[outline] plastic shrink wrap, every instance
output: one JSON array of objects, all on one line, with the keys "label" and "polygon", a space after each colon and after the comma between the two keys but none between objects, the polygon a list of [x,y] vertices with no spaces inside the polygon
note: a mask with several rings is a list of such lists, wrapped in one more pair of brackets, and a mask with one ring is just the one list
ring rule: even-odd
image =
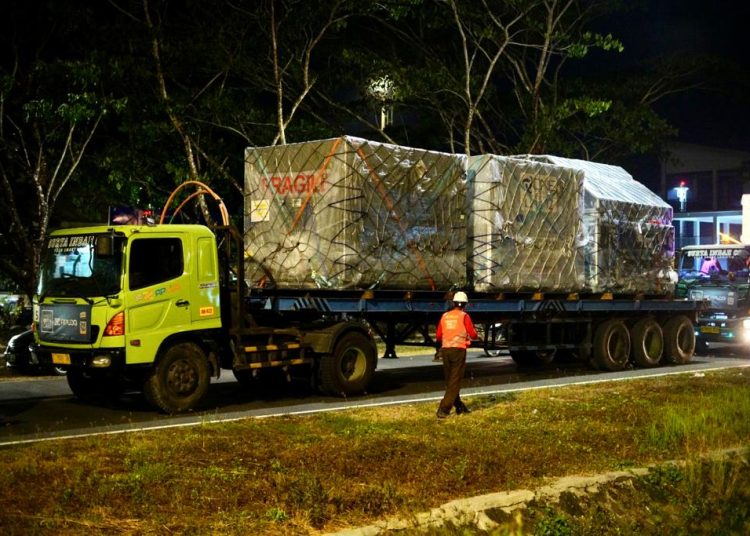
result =
[{"label": "plastic shrink wrap", "polygon": [[471,208],[469,256],[470,279],[477,291],[498,291],[595,292],[666,294],[674,288],[674,233],[671,207],[620,167],[546,155],[506,157],[483,155],[470,158],[468,170]]},{"label": "plastic shrink wrap", "polygon": [[246,281],[255,286],[273,285],[283,288],[443,290],[466,288],[481,292],[517,292],[528,291],[594,293],[599,292],[665,294],[674,290],[674,236],[671,207],[620,167],[546,155],[510,156],[485,155],[468,157],[387,144],[349,136],[302,143],[247,149],[245,161],[245,213]]},{"label": "plastic shrink wrap", "polygon": [[583,257],[581,248],[577,247],[581,225],[579,213],[575,210],[582,196],[583,178],[573,170],[536,161],[527,161],[491,155],[483,155],[469,158],[468,176],[471,190],[471,206],[468,262],[474,288],[480,291],[557,290],[573,291],[583,284]]},{"label": "plastic shrink wrap", "polygon": [[347,136],[338,138],[285,145],[246,149],[245,158],[245,224],[246,280],[254,286],[274,285],[280,288],[387,289],[430,290],[464,287],[467,283],[466,157],[374,142]]}]

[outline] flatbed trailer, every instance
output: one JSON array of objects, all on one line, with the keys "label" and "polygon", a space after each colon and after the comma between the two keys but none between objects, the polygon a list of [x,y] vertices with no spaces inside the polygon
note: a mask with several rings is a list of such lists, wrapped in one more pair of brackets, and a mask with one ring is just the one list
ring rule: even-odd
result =
[{"label": "flatbed trailer", "polygon": [[[71,391],[83,400],[113,399],[127,386],[141,390],[152,406],[171,414],[199,408],[211,379],[227,369],[251,388],[268,368],[289,375],[303,372],[323,392],[346,396],[366,392],[378,363],[377,337],[385,342],[384,358],[395,358],[398,344],[435,347],[434,331],[441,315],[451,307],[453,291],[281,288],[269,277],[262,284],[246,278],[243,238],[233,226],[163,225],[101,226],[54,231],[45,250],[38,293],[34,298],[35,351],[40,363],[64,367]],[[485,350],[506,349],[518,366],[533,366],[559,359],[582,360],[599,369],[613,371],[633,366],[649,367],[689,362],[696,346],[693,322],[702,303],[663,296],[612,294],[479,293],[467,288],[470,301],[466,310],[483,330]]]},{"label": "flatbed trailer", "polygon": [[[683,363],[691,359],[695,346],[693,322],[702,305],[698,302],[661,296],[615,295],[608,293],[591,295],[528,293],[472,294],[466,309],[483,334],[482,346],[489,353],[505,348],[519,365],[549,362],[557,356],[584,360],[603,370],[622,370],[632,363],[639,366],[656,366],[662,362]],[[435,347],[434,330],[441,315],[450,308],[452,293],[426,291],[291,289],[254,289],[249,295],[248,308],[252,315],[274,314],[287,319],[321,316],[341,319],[354,318],[365,321],[385,344],[384,358],[397,358],[397,345]]]}]

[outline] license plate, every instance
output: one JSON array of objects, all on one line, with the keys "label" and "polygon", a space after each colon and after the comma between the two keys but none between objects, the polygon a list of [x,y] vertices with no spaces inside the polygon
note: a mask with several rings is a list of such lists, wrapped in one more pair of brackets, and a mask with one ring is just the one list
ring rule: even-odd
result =
[{"label": "license plate", "polygon": [[71,365],[71,358],[70,354],[62,353],[52,353],[51,357],[54,364],[67,365]]},{"label": "license plate", "polygon": [[700,331],[701,333],[714,334],[719,334],[721,330],[720,329],[719,327],[711,326],[702,326],[700,327]]}]

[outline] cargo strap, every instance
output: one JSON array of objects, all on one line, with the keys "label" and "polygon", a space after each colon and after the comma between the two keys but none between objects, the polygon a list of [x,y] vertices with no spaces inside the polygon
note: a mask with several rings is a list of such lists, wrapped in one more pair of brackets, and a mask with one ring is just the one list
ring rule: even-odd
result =
[{"label": "cargo strap", "polygon": [[318,187],[322,182],[322,178],[342,139],[343,138],[337,138],[333,144],[321,167],[315,172],[313,181],[314,187],[310,188],[294,218],[290,227],[287,233],[288,236],[293,232],[300,220],[314,192],[316,192]]},{"label": "cargo strap", "polygon": [[[370,176],[375,184],[377,190],[390,212],[401,229],[402,234],[406,239],[407,230],[406,226],[395,211],[395,205],[385,189],[377,174],[368,161],[366,156],[359,146],[356,152],[366,165]],[[414,246],[410,245],[409,247],[415,255],[419,267],[425,276],[425,278],[430,286],[431,290],[436,290],[436,285],[428,269],[427,265],[418,249]],[[408,245],[408,240],[405,241]]]}]

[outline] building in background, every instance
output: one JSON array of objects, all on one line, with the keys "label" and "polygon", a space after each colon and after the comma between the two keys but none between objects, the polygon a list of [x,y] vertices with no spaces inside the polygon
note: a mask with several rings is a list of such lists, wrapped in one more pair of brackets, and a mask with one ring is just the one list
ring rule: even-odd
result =
[{"label": "building in background", "polygon": [[669,154],[661,162],[660,190],[659,195],[674,207],[674,224],[676,232],[676,246],[715,243],[722,241],[739,240],[742,230],[742,195],[750,192],[750,152],[717,148],[685,143],[672,143],[669,147]]}]

